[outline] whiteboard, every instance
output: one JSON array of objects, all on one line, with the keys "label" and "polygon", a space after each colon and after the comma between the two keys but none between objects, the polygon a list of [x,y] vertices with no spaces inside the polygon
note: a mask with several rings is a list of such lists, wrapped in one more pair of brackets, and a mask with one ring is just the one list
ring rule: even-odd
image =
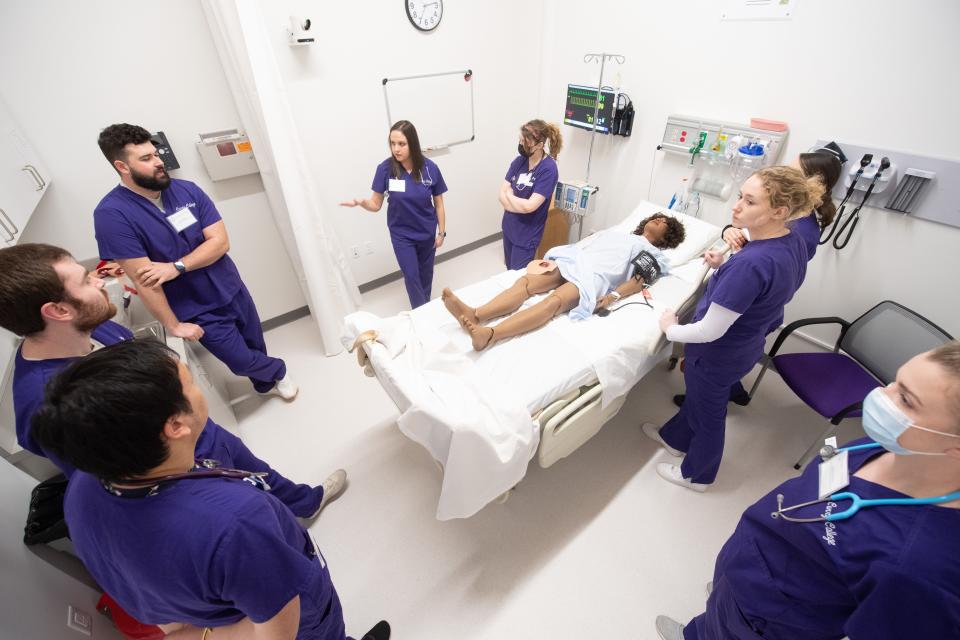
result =
[{"label": "whiteboard", "polygon": [[388,127],[400,120],[408,120],[416,127],[423,152],[452,146],[471,142],[475,136],[474,109],[474,74],[470,69],[394,78],[384,78],[382,82],[388,122]]}]

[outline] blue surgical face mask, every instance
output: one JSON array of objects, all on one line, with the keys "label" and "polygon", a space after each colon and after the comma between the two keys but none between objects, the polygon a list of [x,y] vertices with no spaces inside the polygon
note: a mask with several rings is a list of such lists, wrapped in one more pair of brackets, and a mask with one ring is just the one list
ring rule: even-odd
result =
[{"label": "blue surgical face mask", "polygon": [[915,454],[920,455],[946,455],[942,452],[920,452],[904,448],[898,442],[899,437],[909,428],[915,428],[932,433],[960,439],[960,435],[933,430],[913,424],[911,420],[885,392],[883,388],[876,388],[868,394],[863,403],[862,414],[862,422],[865,433],[884,448],[893,453],[903,455]]}]

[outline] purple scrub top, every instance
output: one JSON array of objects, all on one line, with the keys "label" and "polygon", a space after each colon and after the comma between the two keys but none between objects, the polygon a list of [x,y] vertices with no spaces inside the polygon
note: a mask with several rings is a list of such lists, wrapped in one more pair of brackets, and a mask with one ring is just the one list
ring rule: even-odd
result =
[{"label": "purple scrub top", "polygon": [[[28,360],[22,357],[22,350],[18,349],[15,358],[14,378],[12,386],[17,440],[21,447],[37,455],[48,458],[69,478],[76,468],[43,450],[31,435],[31,419],[43,402],[45,389],[49,381],[61,370],[77,358],[59,358],[40,360]],[[105,346],[109,346],[133,338],[133,334],[123,326],[111,321],[106,321],[92,331],[91,337]]]},{"label": "purple scrub top", "polygon": [[438,220],[432,197],[441,195],[448,190],[438,166],[432,160],[425,158],[419,181],[411,174],[403,170],[401,179],[404,184],[404,191],[390,190],[391,171],[391,157],[378,164],[371,187],[373,191],[387,196],[387,224],[392,236],[415,241],[432,239],[436,237]]},{"label": "purple scrub top", "polygon": [[714,302],[741,315],[723,336],[712,342],[685,345],[686,357],[706,357],[732,369],[741,369],[755,363],[762,356],[766,335],[779,326],[783,319],[783,310],[803,281],[808,260],[807,250],[799,234],[789,233],[783,237],[751,241],[721,265],[710,279],[705,292],[698,304],[692,321],[696,322],[703,318],[710,304]]},{"label": "purple scrub top", "polygon": [[522,247],[536,247],[540,242],[558,178],[557,164],[551,156],[545,155],[534,169],[530,177],[531,185],[521,185],[517,183],[521,174],[528,173],[528,158],[518,155],[510,164],[504,179],[511,184],[513,195],[521,199],[528,199],[535,193],[542,195],[545,199],[542,205],[533,212],[525,215],[504,210],[502,232],[512,245]]},{"label": "purple scrub top", "polygon": [[326,564],[309,535],[286,506],[270,494],[243,480],[218,478],[189,479],[167,484],[154,494],[143,497],[121,497],[107,491],[98,479],[80,470],[70,480],[64,503],[65,517],[78,554],[98,584],[130,614],[145,624],[188,623],[199,627],[228,625],[248,616],[255,623],[263,623],[277,614],[294,596],[300,595],[301,618],[298,638],[343,639],[343,619]]},{"label": "purple scrub top", "polygon": [[[106,260],[119,260],[144,257],[156,262],[175,262],[191,252],[205,241],[203,229],[221,220],[221,216],[208,196],[194,182],[172,179],[169,186],[161,192],[162,212],[150,201],[122,185],[118,185],[101,200],[94,212],[94,222],[100,257]],[[209,266],[182,274],[162,286],[169,304],[179,320],[186,321],[202,313],[225,306],[237,295],[242,285],[236,266],[227,254]],[[197,221],[178,232],[166,218],[183,208],[188,208]]]},{"label": "purple scrub top", "polygon": [[[747,509],[717,558],[714,581],[724,592],[709,600],[706,613],[696,618],[687,630],[686,638],[760,638],[744,626],[744,622],[767,638],[801,638],[812,640],[844,637],[878,640],[913,638],[960,638],[960,554],[956,553],[957,534],[960,530],[960,510],[931,505],[865,507],[849,519],[834,522],[796,523],[770,518],[777,505],[776,494],[784,494],[784,507],[818,499],[818,461],[812,462],[800,477],[788,480]],[[868,449],[849,453],[850,491],[864,499],[908,497],[896,491],[852,475],[883,449]],[[814,517],[849,506],[849,500],[832,505],[822,504],[792,511],[793,517]]]},{"label": "purple scrub top", "polygon": [[808,260],[812,260],[818,248],[820,237],[820,228],[817,217],[815,212],[801,218],[791,221],[788,225],[792,233],[799,235],[803,240],[808,253]]}]

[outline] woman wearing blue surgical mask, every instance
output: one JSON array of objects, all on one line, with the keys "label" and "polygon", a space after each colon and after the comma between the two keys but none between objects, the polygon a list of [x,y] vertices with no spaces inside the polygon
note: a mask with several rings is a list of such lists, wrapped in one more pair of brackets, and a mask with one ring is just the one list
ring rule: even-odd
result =
[{"label": "woman wearing blue surgical mask", "polygon": [[431,160],[423,156],[415,126],[408,121],[400,120],[391,127],[389,137],[391,156],[377,166],[369,198],[341,202],[339,206],[360,207],[371,212],[379,212],[387,194],[387,224],[395,254],[403,276],[411,308],[416,308],[430,301],[436,251],[443,243],[446,236],[446,220],[443,194],[448,190],[438,166]]},{"label": "woman wearing blue surgical mask", "polygon": [[[846,487],[825,487],[829,497],[819,501],[819,462],[811,463],[800,477],[788,480],[745,511],[734,533],[718,555],[706,611],[684,626],[664,616],[657,617],[657,631],[664,640],[788,638],[820,639],[848,637],[852,639],[960,638],[960,555],[955,551],[960,530],[960,342],[955,341],[913,358],[899,369],[895,383],[872,391],[864,401],[863,426],[870,439],[853,443],[829,464],[845,463],[850,478]],[[836,495],[847,491],[860,499],[859,511],[852,499]]]},{"label": "woman wearing blue surgical mask", "polygon": [[505,264],[507,268],[513,270],[525,268],[534,258],[543,235],[549,208],[558,179],[557,157],[562,146],[562,139],[559,128],[554,124],[537,119],[525,123],[521,129],[517,148],[518,154],[511,163],[499,192],[499,202],[504,208],[502,226]]}]

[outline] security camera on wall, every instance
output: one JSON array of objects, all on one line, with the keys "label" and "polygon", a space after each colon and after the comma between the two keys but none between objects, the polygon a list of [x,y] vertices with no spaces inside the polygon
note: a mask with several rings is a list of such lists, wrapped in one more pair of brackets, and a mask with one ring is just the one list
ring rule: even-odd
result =
[{"label": "security camera on wall", "polygon": [[290,16],[290,25],[288,29],[289,39],[290,46],[299,46],[311,44],[316,42],[311,32],[312,22],[310,18],[295,16]]}]

